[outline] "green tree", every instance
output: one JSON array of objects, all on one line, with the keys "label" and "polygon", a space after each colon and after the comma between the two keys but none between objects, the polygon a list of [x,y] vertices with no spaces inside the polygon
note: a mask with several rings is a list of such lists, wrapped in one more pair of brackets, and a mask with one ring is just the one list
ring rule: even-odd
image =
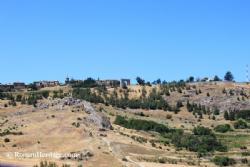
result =
[{"label": "green tree", "polygon": [[225,120],[229,120],[229,115],[228,111],[225,111],[224,114],[224,118]]},{"label": "green tree", "polygon": [[235,119],[235,112],[234,111],[230,111],[229,114],[229,120],[234,121]]},{"label": "green tree", "polygon": [[195,77],[191,76],[187,79],[187,82],[194,82],[194,78]]},{"label": "green tree", "polygon": [[230,71],[226,72],[226,73],[224,77],[224,80],[227,81],[233,81],[234,77],[232,73]]},{"label": "green tree", "polygon": [[145,85],[145,80],[144,80],[141,78],[140,77],[136,77],[136,80],[139,85]]},{"label": "green tree", "polygon": [[161,79],[157,79],[156,82],[157,84],[161,84]]},{"label": "green tree", "polygon": [[213,80],[216,81],[221,81],[221,79],[216,75],[215,75]]}]

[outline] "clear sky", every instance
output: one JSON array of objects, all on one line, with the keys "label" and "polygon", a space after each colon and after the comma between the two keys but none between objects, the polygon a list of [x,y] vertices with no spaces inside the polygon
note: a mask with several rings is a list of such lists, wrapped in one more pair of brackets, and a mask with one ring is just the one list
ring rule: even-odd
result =
[{"label": "clear sky", "polygon": [[210,77],[217,74],[222,78],[227,70],[231,70],[237,81],[245,81],[245,74],[246,64],[250,63],[250,0],[111,0],[9,0],[1,0],[0,5],[0,59],[1,63],[0,78],[1,83],[20,81],[30,82],[34,80],[58,80],[63,81],[67,75],[79,79],[85,78],[89,76],[102,79],[125,78],[135,79],[136,76],[140,76],[147,80],[154,80],[158,78],[169,80],[185,79],[191,75],[198,77],[206,76]]}]

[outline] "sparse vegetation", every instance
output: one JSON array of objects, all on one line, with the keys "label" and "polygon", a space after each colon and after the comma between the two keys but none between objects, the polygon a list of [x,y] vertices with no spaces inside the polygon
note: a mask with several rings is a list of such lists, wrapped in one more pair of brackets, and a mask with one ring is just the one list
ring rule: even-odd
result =
[{"label": "sparse vegetation", "polygon": [[[41,161],[39,165],[35,165],[32,167],[59,167],[59,165],[57,165],[57,164],[53,162]],[[70,167],[70,165],[64,164],[60,167]]]}]

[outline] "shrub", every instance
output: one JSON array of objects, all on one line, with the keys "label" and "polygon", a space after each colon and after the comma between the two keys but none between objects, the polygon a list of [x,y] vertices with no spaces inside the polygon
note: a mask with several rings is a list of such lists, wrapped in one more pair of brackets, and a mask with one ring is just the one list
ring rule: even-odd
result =
[{"label": "shrub", "polygon": [[241,158],[241,162],[244,164],[247,164],[248,162],[247,158],[243,158],[242,160]]},{"label": "shrub", "polygon": [[142,117],[147,116],[142,112],[138,112],[140,113],[135,113],[135,115],[142,116]]},{"label": "shrub", "polygon": [[172,119],[172,115],[168,114],[166,116],[167,119]]},{"label": "shrub", "polygon": [[123,157],[122,160],[123,161],[127,162],[128,161],[126,157]]},{"label": "shrub", "polygon": [[224,118],[225,120],[229,120],[229,115],[228,111],[225,111],[224,114]]},{"label": "shrub", "polygon": [[214,129],[216,132],[225,133],[231,130],[231,128],[229,124],[222,124],[224,125],[219,125],[214,128]]},{"label": "shrub", "polygon": [[18,94],[16,97],[16,101],[19,102],[21,102],[22,98],[22,95]]},{"label": "shrub", "polygon": [[41,93],[44,98],[48,98],[49,94],[49,91],[42,91]]},{"label": "shrub", "polygon": [[194,128],[193,131],[194,135],[211,135],[212,133],[212,131],[208,128],[202,126],[198,126]]},{"label": "shrub", "polygon": [[236,162],[234,159],[222,156],[215,156],[217,157],[213,158],[213,161],[216,165],[221,166],[231,166],[237,163]]},{"label": "shrub", "polygon": [[219,115],[220,114],[220,110],[216,107],[213,112],[214,115]]},{"label": "shrub", "polygon": [[243,157],[244,156],[250,156],[250,152],[248,151],[243,152],[241,153]]},{"label": "shrub", "polygon": [[8,143],[6,142],[10,142],[10,139],[9,138],[5,138],[4,141],[4,142]]},{"label": "shrub", "polygon": [[239,120],[237,120],[234,124],[234,128],[237,129],[244,129],[248,128],[248,126],[246,122],[241,119]]}]

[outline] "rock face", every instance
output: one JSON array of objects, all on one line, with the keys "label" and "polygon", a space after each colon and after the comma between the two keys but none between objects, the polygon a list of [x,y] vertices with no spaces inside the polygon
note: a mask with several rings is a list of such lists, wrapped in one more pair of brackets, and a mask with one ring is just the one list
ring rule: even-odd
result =
[{"label": "rock face", "polygon": [[53,109],[60,111],[64,111],[64,107],[67,106],[72,106],[73,108],[80,109],[77,111],[81,111],[83,110],[88,114],[89,114],[86,119],[86,121],[95,125],[99,128],[111,129],[112,127],[109,118],[104,114],[100,112],[97,112],[90,102],[85,101],[83,100],[77,99],[70,97],[66,97],[62,99],[55,99],[48,102],[50,103],[42,103],[38,104],[38,109],[48,109],[50,106]]},{"label": "rock face", "polygon": [[112,126],[108,117],[107,116],[100,112],[93,112],[85,119],[89,122],[94,124],[100,128],[111,129],[112,129]]},{"label": "rock face", "polygon": [[112,126],[109,119],[104,113],[98,112],[95,110],[91,104],[92,103],[86,102],[88,101],[83,101],[84,109],[87,114],[89,114],[87,118],[86,119],[87,121],[96,125],[100,128],[111,129],[112,129]]},{"label": "rock face", "polygon": [[85,112],[89,114],[96,112],[94,108],[93,107],[90,102],[84,101],[82,101],[84,108]]}]

